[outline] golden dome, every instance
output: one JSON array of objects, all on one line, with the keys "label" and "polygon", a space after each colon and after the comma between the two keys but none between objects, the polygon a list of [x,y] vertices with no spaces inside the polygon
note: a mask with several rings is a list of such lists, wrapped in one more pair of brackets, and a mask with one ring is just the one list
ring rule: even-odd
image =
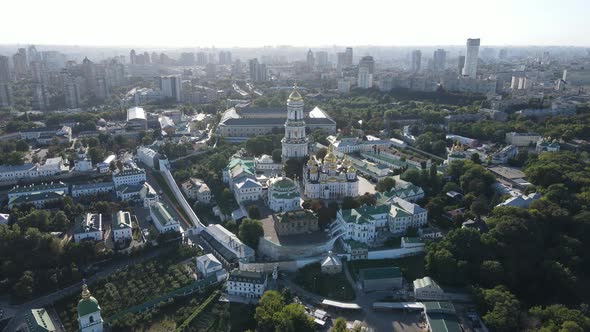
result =
[{"label": "golden dome", "polygon": [[303,99],[301,95],[298,90],[298,89],[296,82],[293,88],[293,90],[291,93],[288,98],[291,101],[302,101]]},{"label": "golden dome", "polygon": [[315,166],[315,164],[312,158],[309,158],[307,162],[307,166]]}]

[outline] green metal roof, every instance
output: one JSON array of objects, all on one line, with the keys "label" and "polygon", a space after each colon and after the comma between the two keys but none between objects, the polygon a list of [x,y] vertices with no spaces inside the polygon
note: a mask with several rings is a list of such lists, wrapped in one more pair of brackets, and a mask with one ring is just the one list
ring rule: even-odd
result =
[{"label": "green metal roof", "polygon": [[77,307],[78,313],[79,316],[83,316],[96,312],[100,311],[100,307],[97,300],[93,297],[89,297],[91,298],[80,300]]},{"label": "green metal roof", "polygon": [[380,214],[387,214],[389,211],[389,207],[386,205],[382,205],[372,206],[366,205],[359,208],[341,211],[342,216],[345,221],[351,223],[356,223],[360,224],[369,222],[374,219],[373,216]]},{"label": "green metal roof", "polygon": [[402,276],[401,270],[397,267],[385,267],[381,268],[369,268],[360,270],[360,275],[361,279],[366,280],[373,280],[391,278],[401,278]]}]

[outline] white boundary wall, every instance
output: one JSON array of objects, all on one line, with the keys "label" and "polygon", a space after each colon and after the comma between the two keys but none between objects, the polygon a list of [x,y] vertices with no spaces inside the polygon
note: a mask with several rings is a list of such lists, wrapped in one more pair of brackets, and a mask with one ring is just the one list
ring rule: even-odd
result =
[{"label": "white boundary wall", "polygon": [[194,229],[199,234],[205,227],[186,200],[177,184],[176,183],[169,169],[159,171],[162,175],[163,173],[163,177],[174,194],[181,206],[189,217],[191,222],[193,223]]}]

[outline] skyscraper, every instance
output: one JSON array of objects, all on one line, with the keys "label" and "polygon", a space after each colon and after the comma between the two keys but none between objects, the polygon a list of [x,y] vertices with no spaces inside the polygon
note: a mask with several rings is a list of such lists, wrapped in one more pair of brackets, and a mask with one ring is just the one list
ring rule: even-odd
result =
[{"label": "skyscraper", "polygon": [[324,51],[319,51],[315,53],[316,57],[316,63],[318,68],[323,69],[327,68],[328,66],[328,53]]},{"label": "skyscraper", "polygon": [[479,50],[480,42],[480,38],[476,39],[467,39],[467,45],[466,43],[467,49],[465,59],[465,63],[462,71],[462,75],[471,78],[477,78],[477,70]]},{"label": "skyscraper", "polygon": [[203,52],[198,52],[197,55],[197,61],[196,59],[197,65],[203,66],[207,64],[207,54]]},{"label": "skyscraper", "polygon": [[307,69],[308,71],[312,71],[314,69],[315,65],[315,60],[313,52],[312,52],[310,48],[307,53],[306,63],[307,65]]},{"label": "skyscraper", "polygon": [[170,98],[177,102],[181,102],[182,98],[181,97],[181,79],[179,75],[173,75],[169,76],[161,76],[155,78],[156,86],[160,89],[163,97]]},{"label": "skyscraper", "polygon": [[358,71],[357,84],[359,88],[367,89],[372,87],[373,81],[373,76],[370,72],[369,68],[365,66],[361,66],[363,67],[359,67]]},{"label": "skyscraper", "polygon": [[81,101],[79,85],[74,82],[70,82],[65,84],[64,90],[65,94],[65,98],[66,106],[71,109],[75,109],[80,107]]},{"label": "skyscraper", "polygon": [[0,81],[0,107],[4,107],[12,105],[13,99],[11,86],[9,83]]},{"label": "skyscraper", "polygon": [[30,45],[28,48],[28,60],[29,62],[36,61],[42,61],[40,53],[37,51],[35,46],[34,45]]},{"label": "skyscraper", "polygon": [[433,58],[433,71],[439,73],[444,71],[445,70],[446,60],[446,51],[443,49],[436,49],[438,50],[434,51]]},{"label": "skyscraper", "polygon": [[419,50],[415,50],[412,52],[411,61],[411,72],[414,74],[418,73],[420,71],[421,67],[421,51]]},{"label": "skyscraper", "polygon": [[351,47],[347,47],[345,51],[345,66],[349,66],[348,67],[352,66],[353,62],[353,50]]},{"label": "skyscraper", "polygon": [[265,64],[260,64],[256,58],[254,59],[249,60],[249,74],[251,80],[255,82],[263,82],[268,80],[268,76],[266,66]]},{"label": "skyscraper", "polygon": [[5,56],[0,56],[0,83],[11,81],[10,80],[9,62],[9,58]]},{"label": "skyscraper", "polygon": [[15,75],[17,79],[21,79],[25,77],[26,77],[27,71],[26,55],[24,55],[21,51],[13,55],[13,60]]},{"label": "skyscraper", "polygon": [[135,65],[136,63],[136,52],[133,48],[130,52],[130,63],[131,65]]},{"label": "skyscraper", "polygon": [[458,71],[461,76],[462,74],[465,63],[465,56],[460,55],[458,58]]},{"label": "skyscraper", "polygon": [[368,68],[370,74],[373,75],[375,71],[375,64],[374,60],[372,56],[363,56],[359,62],[359,68],[364,67]]}]

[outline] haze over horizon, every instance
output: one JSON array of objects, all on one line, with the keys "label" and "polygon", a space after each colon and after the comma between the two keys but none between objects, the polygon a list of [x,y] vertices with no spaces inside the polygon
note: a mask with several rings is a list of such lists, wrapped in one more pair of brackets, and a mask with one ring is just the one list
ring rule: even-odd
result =
[{"label": "haze over horizon", "polygon": [[590,7],[585,0],[565,0],[560,2],[525,0],[514,3],[508,0],[495,1],[491,5],[477,5],[476,1],[458,0],[451,3],[431,0],[416,2],[390,3],[368,0],[350,7],[333,0],[320,2],[308,0],[293,1],[289,6],[277,6],[276,1],[262,0],[253,2],[229,1],[222,7],[214,3],[186,3],[180,0],[170,0],[160,7],[138,0],[124,1],[106,0],[94,5],[80,6],[79,2],[71,0],[39,1],[31,0],[4,3],[5,12],[27,13],[27,21],[37,24],[22,24],[22,15],[7,15],[0,23],[0,30],[10,32],[0,35],[0,44],[39,44],[43,45],[165,47],[256,47],[286,45],[294,46],[345,45],[388,46],[411,46],[464,45],[466,38],[481,38],[483,45],[538,46],[590,46],[590,22],[583,17]]}]

